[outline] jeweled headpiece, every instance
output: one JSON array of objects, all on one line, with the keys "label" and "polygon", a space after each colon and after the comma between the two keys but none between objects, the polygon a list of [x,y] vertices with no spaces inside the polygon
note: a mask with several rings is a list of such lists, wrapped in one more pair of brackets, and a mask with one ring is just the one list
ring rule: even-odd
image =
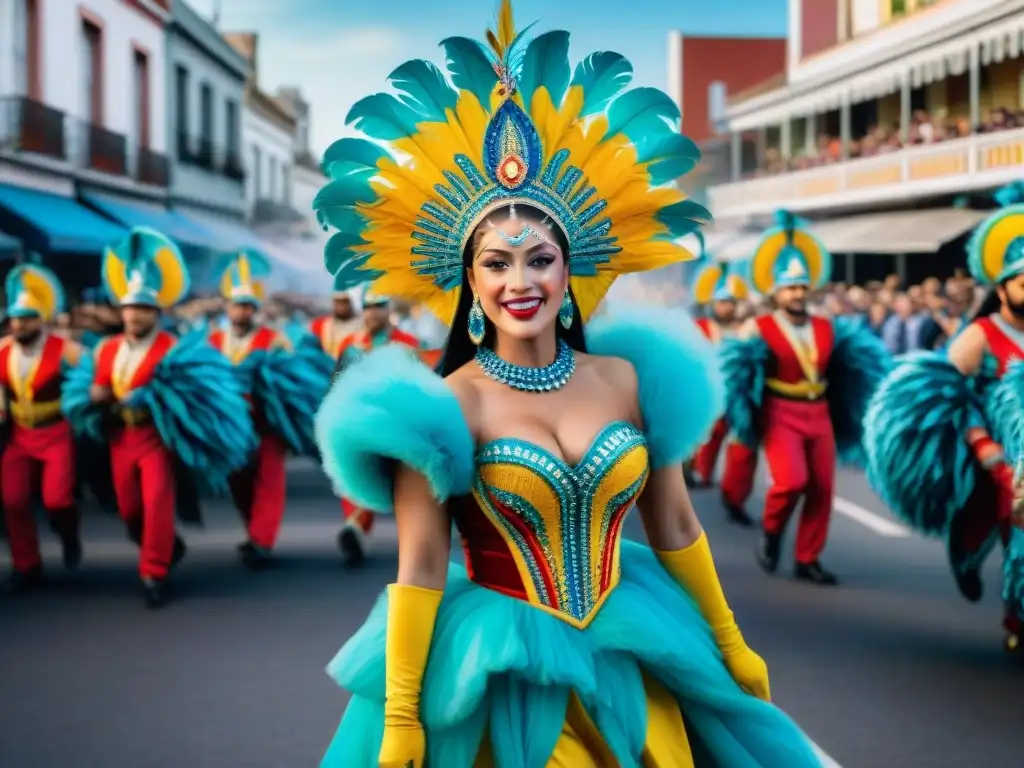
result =
[{"label": "jeweled headpiece", "polygon": [[831,255],[819,239],[807,229],[806,223],[787,211],[778,211],[775,216],[777,224],[765,232],[749,261],[750,282],[755,290],[764,295],[770,295],[780,288],[802,284],[812,289],[818,289],[831,279],[832,267]]},{"label": "jeweled headpiece", "polygon": [[496,209],[518,202],[542,210],[566,238],[573,291],[583,318],[588,318],[619,274],[649,270],[693,257],[675,241],[711,219],[707,211],[668,184],[692,169],[700,158],[695,144],[678,132],[679,109],[669,96],[653,88],[625,89],[632,77],[632,65],[619,53],[594,52],[572,70],[568,58],[569,34],[558,30],[532,38],[515,28],[510,0],[502,0],[496,31],[487,32],[487,45],[462,37],[444,39],[448,74],[422,59],[406,62],[388,78],[401,95],[375,94],[356,103],[345,120],[379,142],[347,138],[334,143],[325,154],[322,167],[331,179],[313,202],[321,225],[338,228],[325,249],[325,264],[333,276],[345,275],[352,284],[370,280],[379,293],[426,304],[444,321],[452,322],[463,278],[463,252],[477,225]]},{"label": "jeweled headpiece", "polygon": [[703,234],[699,231],[695,233],[699,241],[701,249],[691,285],[691,291],[694,301],[700,305],[706,305],[714,301],[734,301],[747,299],[750,293],[749,285],[743,275],[743,264],[717,259],[706,250]]},{"label": "jeweled headpiece", "polygon": [[968,243],[968,266],[974,278],[981,284],[1000,283],[1024,272],[1024,182],[1017,182],[999,189],[994,196],[1001,208],[978,226]]}]

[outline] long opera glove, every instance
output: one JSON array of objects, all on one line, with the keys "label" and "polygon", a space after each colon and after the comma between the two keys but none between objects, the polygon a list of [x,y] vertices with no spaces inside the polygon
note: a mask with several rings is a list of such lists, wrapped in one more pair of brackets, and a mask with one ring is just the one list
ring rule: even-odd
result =
[{"label": "long opera glove", "polygon": [[726,667],[738,685],[749,693],[766,701],[770,701],[770,690],[767,666],[763,660],[746,645],[725,598],[714,564],[706,533],[702,532],[700,536],[693,544],[680,550],[670,551],[654,550],[664,568],[696,602],[701,613],[710,626]]},{"label": "long opera glove", "polygon": [[436,618],[442,596],[442,591],[401,584],[390,584],[388,588],[388,611],[386,645],[386,700],[384,714],[384,735],[378,760],[380,768],[423,768],[426,749],[424,729],[420,721],[420,695]]}]

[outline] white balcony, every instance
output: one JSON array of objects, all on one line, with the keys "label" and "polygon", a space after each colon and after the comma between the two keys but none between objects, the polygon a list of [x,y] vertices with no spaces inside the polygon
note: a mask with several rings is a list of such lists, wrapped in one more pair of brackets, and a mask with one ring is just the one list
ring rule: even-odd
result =
[{"label": "white balcony", "polygon": [[710,209],[716,219],[765,215],[781,208],[805,212],[827,212],[870,207],[911,199],[993,188],[1024,178],[1024,129],[1015,129],[912,147],[877,156],[852,160],[815,168],[715,186],[708,190]]}]

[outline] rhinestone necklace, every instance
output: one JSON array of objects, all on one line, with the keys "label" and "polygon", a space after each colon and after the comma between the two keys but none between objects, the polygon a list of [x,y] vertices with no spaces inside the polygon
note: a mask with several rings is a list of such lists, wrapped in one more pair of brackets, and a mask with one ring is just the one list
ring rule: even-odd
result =
[{"label": "rhinestone necklace", "polygon": [[576,369],[575,358],[571,348],[561,339],[555,361],[547,366],[538,368],[519,366],[505,361],[489,348],[483,347],[478,348],[475,359],[484,374],[490,379],[518,390],[534,392],[552,391],[560,389],[570,380]]}]

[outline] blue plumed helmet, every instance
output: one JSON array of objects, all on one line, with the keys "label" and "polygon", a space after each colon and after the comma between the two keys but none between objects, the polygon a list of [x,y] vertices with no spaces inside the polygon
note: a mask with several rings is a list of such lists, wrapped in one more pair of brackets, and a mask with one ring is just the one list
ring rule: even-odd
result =
[{"label": "blue plumed helmet", "polygon": [[370,307],[374,307],[387,306],[390,302],[390,297],[375,292],[372,288],[372,284],[368,283],[362,287],[361,300],[361,304],[363,308]]},{"label": "blue plumed helmet", "polygon": [[718,260],[707,251],[703,233],[699,232],[694,233],[700,244],[700,252],[694,274],[690,286],[691,293],[695,302],[700,305],[707,305],[714,301],[736,301],[748,299],[750,292],[749,284],[743,275],[744,269],[742,263]]},{"label": "blue plumed helmet", "polygon": [[9,272],[5,281],[5,291],[7,299],[7,315],[11,318],[21,318],[38,317],[47,322],[52,322],[57,315],[65,310],[65,292],[56,275],[45,267],[35,264],[21,264],[16,266]]},{"label": "blue plumed helmet", "polygon": [[770,295],[780,288],[802,285],[812,289],[820,288],[829,281],[832,271],[831,255],[822,243],[807,228],[807,223],[787,211],[778,211],[775,216],[776,225],[768,229],[762,237],[750,260],[749,267],[750,280],[753,288],[763,295]]},{"label": "blue plumed helmet", "polygon": [[974,278],[981,284],[997,284],[1024,273],[1024,182],[1016,182],[1002,188],[995,193],[994,198],[1001,207],[978,226],[967,245],[968,266]]},{"label": "blue plumed helmet", "polygon": [[222,256],[219,262],[220,280],[220,290],[223,298],[233,303],[251,304],[259,309],[265,296],[265,281],[271,273],[270,261],[262,254],[256,251],[240,251]]},{"label": "blue plumed helmet", "polygon": [[184,260],[177,246],[168,238],[159,232],[148,228],[136,227],[122,240],[106,248],[102,268],[102,279],[108,295],[113,303],[120,306],[145,306],[160,309],[169,308],[184,298],[190,287],[190,277]]}]

